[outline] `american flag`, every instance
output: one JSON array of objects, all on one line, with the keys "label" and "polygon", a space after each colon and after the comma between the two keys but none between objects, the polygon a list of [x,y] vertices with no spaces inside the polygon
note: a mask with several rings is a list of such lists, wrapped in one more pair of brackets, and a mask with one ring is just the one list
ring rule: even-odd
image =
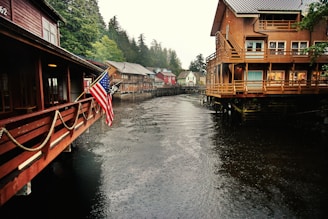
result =
[{"label": "american flag", "polygon": [[91,86],[89,90],[92,95],[100,105],[105,112],[106,114],[106,124],[111,127],[114,116],[112,104],[112,95],[110,92],[110,83],[108,72],[106,72],[108,71],[104,72],[100,79],[99,78],[98,82]]}]

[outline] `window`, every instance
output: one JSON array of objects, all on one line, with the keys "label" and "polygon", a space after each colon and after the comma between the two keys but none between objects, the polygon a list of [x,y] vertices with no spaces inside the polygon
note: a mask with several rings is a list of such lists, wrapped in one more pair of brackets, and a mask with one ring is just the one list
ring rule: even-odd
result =
[{"label": "window", "polygon": [[286,48],[285,44],[286,45],[285,41],[271,41],[269,42],[269,46],[270,54],[273,55],[284,55],[286,54],[285,52]]},{"label": "window", "polygon": [[263,42],[261,41],[255,42],[257,41],[247,41],[246,46],[247,44],[247,51],[251,51],[255,52],[262,51],[263,46]]},{"label": "window", "polygon": [[295,42],[292,42],[292,55],[307,55],[309,54],[304,51],[307,47],[308,49],[308,41],[299,41]]},{"label": "window", "polygon": [[262,59],[264,56],[264,41],[262,40],[246,40],[245,44],[246,50],[246,58],[255,59]]},{"label": "window", "polygon": [[328,72],[324,71],[316,71],[312,72],[312,77],[311,81],[314,82],[318,81],[321,84],[328,84]]},{"label": "window", "polygon": [[284,78],[285,72],[282,70],[274,70],[276,71],[272,71],[268,73],[267,77],[267,81],[271,82],[276,81],[280,81],[284,80]]},{"label": "window", "polygon": [[305,83],[307,79],[307,71],[303,70],[301,71],[290,71],[289,76],[289,81],[293,82],[291,83],[298,82],[296,83],[302,82],[300,83]]},{"label": "window", "polygon": [[89,94],[89,92],[90,94],[89,89],[92,83],[92,78],[84,78],[84,89],[85,93]]},{"label": "window", "polygon": [[51,104],[53,105],[58,104],[59,100],[59,91],[58,82],[57,78],[48,78],[48,89],[50,105]]},{"label": "window", "polygon": [[8,83],[9,85],[8,74],[6,73],[0,73],[0,113],[3,112],[10,111],[11,109],[10,103],[9,88]]},{"label": "window", "polygon": [[55,45],[58,45],[57,36],[57,30],[56,25],[55,25],[51,23],[46,19],[43,16],[42,20],[43,30],[43,39]]}]

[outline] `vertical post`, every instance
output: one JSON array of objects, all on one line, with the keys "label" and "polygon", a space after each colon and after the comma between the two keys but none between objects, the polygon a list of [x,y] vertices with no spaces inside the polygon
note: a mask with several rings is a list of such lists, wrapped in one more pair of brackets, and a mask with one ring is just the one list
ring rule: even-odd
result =
[{"label": "vertical post", "polygon": [[220,83],[223,83],[223,72],[222,74],[223,70],[223,63],[221,63],[220,68]]},{"label": "vertical post", "polygon": [[71,68],[67,67],[66,71],[66,75],[67,79],[66,77],[67,94],[67,102],[71,102],[72,101],[71,98],[71,82],[70,77],[71,79],[70,74],[70,69]]},{"label": "vertical post", "polygon": [[231,70],[233,71],[231,71],[232,75],[231,81],[234,85],[234,78],[235,68],[235,64],[232,64]]},{"label": "vertical post", "polygon": [[245,81],[249,80],[248,79],[248,63],[246,63],[246,66],[245,71],[243,76]]},{"label": "vertical post", "polygon": [[36,62],[36,92],[37,92],[36,94],[38,110],[43,110],[45,109],[44,96],[43,80],[42,73],[42,64],[40,56],[39,56]]}]

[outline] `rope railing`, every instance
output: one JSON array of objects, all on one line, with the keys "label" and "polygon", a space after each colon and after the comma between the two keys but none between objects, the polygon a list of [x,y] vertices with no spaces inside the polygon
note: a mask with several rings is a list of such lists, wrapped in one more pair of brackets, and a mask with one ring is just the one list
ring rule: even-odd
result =
[{"label": "rope railing", "polygon": [[[4,133],[5,134],[6,134],[11,141],[18,147],[26,151],[33,152],[38,151],[45,147],[47,144],[55,128],[56,123],[58,118],[64,126],[67,129],[71,131],[72,130],[76,127],[80,113],[82,104],[80,103],[79,102],[78,106],[74,121],[74,123],[70,126],[65,122],[63,117],[58,109],[56,110],[48,133],[46,137],[40,145],[34,148],[30,148],[19,143],[8,130],[4,127],[0,127],[0,141]],[[84,112],[82,110],[82,115],[85,120],[87,121],[90,119],[90,115],[93,109],[94,109],[95,113],[97,114],[102,111],[99,105],[94,106],[94,101],[92,98],[92,101],[89,107],[88,111],[88,115],[86,116]],[[98,109],[96,109],[96,106],[98,106]]]}]

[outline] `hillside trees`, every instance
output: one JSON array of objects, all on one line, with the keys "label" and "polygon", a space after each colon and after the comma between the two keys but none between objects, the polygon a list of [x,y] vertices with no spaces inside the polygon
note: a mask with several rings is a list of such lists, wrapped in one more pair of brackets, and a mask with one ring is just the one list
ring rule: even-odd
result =
[{"label": "hillside trees", "polygon": [[147,46],[146,41],[146,37],[143,33],[139,35],[137,41],[133,38],[129,39],[127,32],[121,28],[117,19],[115,15],[113,18],[111,18],[108,24],[108,36],[116,42],[118,46],[122,51],[126,60],[126,61],[140,64],[147,67],[149,66],[154,67],[166,68],[171,70],[174,73],[178,74],[181,69],[181,63],[175,51],[171,49],[162,48],[161,43],[157,42],[157,40],[153,39],[150,47]]},{"label": "hillside trees", "polygon": [[50,4],[66,19],[66,23],[60,28],[61,34],[61,47],[62,47],[77,55],[85,56],[87,50],[91,50],[92,44],[101,38],[104,33],[105,28],[105,24],[100,14],[98,5],[97,0],[91,0],[87,1],[83,0],[60,0],[62,1],[54,0],[48,0],[49,4]]},{"label": "hillside trees", "polygon": [[170,49],[162,48],[160,43],[154,40],[149,48],[146,43],[146,38],[144,34],[140,34],[137,40],[129,37],[126,31],[120,27],[117,17],[111,18],[107,27],[100,13],[97,0],[48,0],[49,4],[53,6],[65,19],[66,23],[61,25],[61,46],[71,52],[77,55],[94,59],[101,62],[105,60],[121,61],[125,61],[134,63],[138,63],[146,67],[150,66],[170,69],[177,75],[181,68],[181,63],[174,50]]},{"label": "hillside trees", "polygon": [[107,60],[116,61],[120,62],[125,61],[122,51],[118,48],[116,43],[113,40],[109,39],[107,35],[104,35],[100,40],[94,43],[92,43],[92,50],[88,50],[86,53],[87,57],[94,59],[92,60],[97,60],[101,62],[105,62]]}]

